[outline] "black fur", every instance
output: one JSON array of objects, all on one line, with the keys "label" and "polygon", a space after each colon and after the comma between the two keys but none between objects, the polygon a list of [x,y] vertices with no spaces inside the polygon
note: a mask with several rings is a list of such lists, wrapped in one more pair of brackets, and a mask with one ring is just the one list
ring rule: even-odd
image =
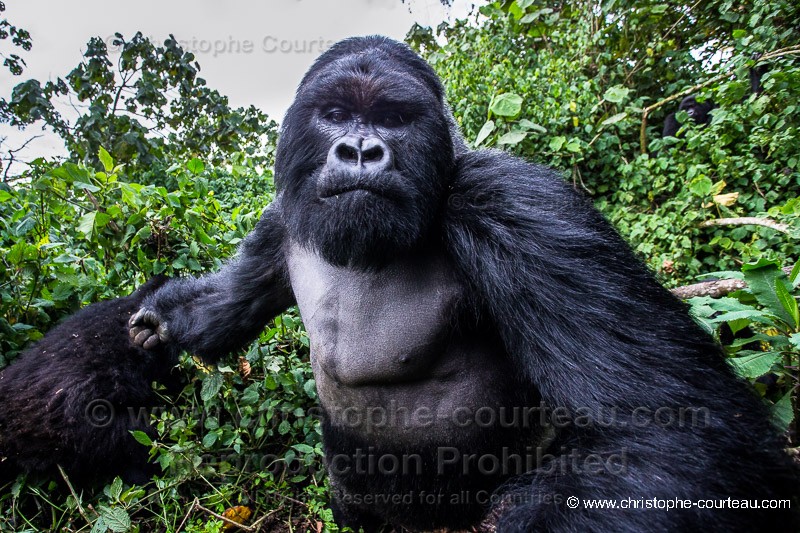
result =
[{"label": "black fur", "polygon": [[[703,125],[710,123],[712,118],[711,112],[718,106],[708,97],[702,102],[698,102],[695,95],[691,95],[682,99],[677,110],[689,113],[689,119],[696,124]],[[676,112],[668,115],[665,120],[662,135],[664,137],[677,135],[681,127],[681,123],[676,120]]]},{"label": "black fur", "polygon": [[152,381],[174,382],[169,370],[177,363],[177,355],[171,345],[151,351],[134,345],[129,338],[127,324],[130,317],[141,305],[143,298],[165,283],[167,278],[159,277],[150,280],[130,296],[93,304],[81,310],[50,331],[9,366],[0,372],[0,483],[7,482],[20,473],[60,477],[56,467],[60,464],[74,484],[83,485],[106,481],[118,474],[128,482],[145,483],[155,471],[147,461],[148,450],[131,436],[130,431],[141,430],[154,437],[145,408],[156,405],[159,400],[152,388]]},{"label": "black fur", "polygon": [[[791,510],[706,510],[693,506],[668,511],[589,509],[584,500],[607,499],[645,505],[645,500],[788,499],[796,509],[798,478],[762,403],[725,362],[719,347],[690,319],[685,305],[660,286],[601,215],[553,171],[495,151],[468,151],[446,107],[434,71],[403,45],[382,37],[345,40],[324,54],[306,75],[283,125],[276,162],[277,197],[233,261],[216,275],[172,282],[148,299],[131,326],[141,343],[171,342],[214,358],[251,340],[271,316],[297,301],[312,342],[312,363],[324,412],[323,435],[333,486],[335,515],[340,523],[376,531],[384,523],[415,529],[478,527],[507,531],[793,531],[796,517]],[[459,400],[469,406],[560,408],[562,423],[533,428],[490,426],[478,430],[457,428],[439,420],[432,426],[348,427],[337,419],[337,408],[352,407],[362,415],[374,407],[393,409],[393,403],[457,410]],[[547,454],[528,472],[518,476],[452,468],[435,475],[438,452],[445,446],[495,456],[529,446]],[[392,154],[394,166],[375,176],[364,168],[332,171],[330,148],[345,135],[355,135],[361,143],[378,136]],[[418,454],[426,467],[422,474],[338,472],[334,461],[366,450],[376,455]],[[695,420],[642,419],[642,410],[699,410]],[[373,115],[388,106],[412,117],[399,126],[381,129]],[[414,494],[412,502],[354,502],[353,496]],[[357,188],[334,198],[323,194],[330,180]],[[473,499],[483,489],[499,491],[492,508]],[[621,458],[612,468],[586,468],[587,460]],[[426,504],[419,496],[440,492],[446,499]],[[413,286],[428,287],[434,278],[440,285],[419,295]],[[569,496],[580,498],[578,508],[566,507]]]}]

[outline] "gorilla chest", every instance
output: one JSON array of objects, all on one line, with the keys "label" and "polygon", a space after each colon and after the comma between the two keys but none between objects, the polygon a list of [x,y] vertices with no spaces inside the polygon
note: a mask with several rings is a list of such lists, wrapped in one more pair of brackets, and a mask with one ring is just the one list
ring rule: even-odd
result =
[{"label": "gorilla chest", "polygon": [[311,342],[312,362],[318,383],[330,380],[338,386],[352,387],[409,382],[429,377],[436,373],[453,324],[456,305],[462,291],[443,257],[424,257],[392,264],[378,271],[369,272],[331,265],[315,253],[293,244],[288,255],[290,281]]}]

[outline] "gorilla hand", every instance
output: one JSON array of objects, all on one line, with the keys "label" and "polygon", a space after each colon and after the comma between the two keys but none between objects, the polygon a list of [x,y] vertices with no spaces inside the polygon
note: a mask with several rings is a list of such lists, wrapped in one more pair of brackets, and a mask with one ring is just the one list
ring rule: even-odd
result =
[{"label": "gorilla hand", "polygon": [[169,340],[167,324],[153,309],[143,307],[130,318],[128,324],[129,328],[129,334],[134,344],[142,347],[148,350],[153,349],[162,343],[167,343]]}]

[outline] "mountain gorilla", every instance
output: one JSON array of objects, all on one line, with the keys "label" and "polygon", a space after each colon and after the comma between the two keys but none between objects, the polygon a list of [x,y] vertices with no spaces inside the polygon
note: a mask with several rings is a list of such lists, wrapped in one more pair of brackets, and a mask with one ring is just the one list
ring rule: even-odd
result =
[{"label": "mountain gorilla", "polygon": [[[380,36],[343,40],[324,53],[304,76],[283,124],[276,158],[276,197],[234,259],[217,274],[174,281],[158,291],[131,320],[131,336],[146,348],[168,342],[213,359],[253,340],[270,318],[297,302],[311,340],[311,358],[321,405],[326,462],[334,490],[333,509],[339,523],[374,531],[386,524],[411,529],[484,527],[496,531],[671,531],[709,528],[736,531],[790,528],[790,510],[710,510],[691,505],[695,500],[793,498],[797,487],[790,463],[760,401],[733,373],[714,343],[689,316],[684,305],[662,288],[592,205],[550,170],[495,151],[468,151],[444,101],[443,88],[433,69],[404,45]],[[589,507],[591,498],[616,500],[629,508],[621,512]]]},{"label": "mountain gorilla", "polygon": [[695,95],[689,95],[682,99],[676,112],[671,113],[666,117],[662,134],[663,137],[672,136],[676,136],[682,124],[677,121],[676,116],[677,112],[683,111],[687,113],[690,120],[696,124],[701,125],[710,123],[712,118],[711,113],[717,106],[709,97],[702,102],[698,102]]},{"label": "mountain gorilla", "polygon": [[128,320],[141,306],[145,295],[153,293],[169,279],[157,275],[129,296],[95,303],[82,309],[51,330],[41,339],[26,350],[9,366],[0,371],[0,487],[23,472],[34,477],[58,476],[57,466],[61,466],[74,484],[84,487],[108,481],[116,475],[131,483],[145,484],[159,469],[148,461],[148,449],[133,438],[130,431],[140,430],[155,438],[156,432],[146,417],[139,416],[143,409],[161,405],[162,401],[151,386],[155,380],[176,391],[180,380],[171,370],[178,362],[178,352],[168,345],[146,351],[131,342],[128,335]]}]

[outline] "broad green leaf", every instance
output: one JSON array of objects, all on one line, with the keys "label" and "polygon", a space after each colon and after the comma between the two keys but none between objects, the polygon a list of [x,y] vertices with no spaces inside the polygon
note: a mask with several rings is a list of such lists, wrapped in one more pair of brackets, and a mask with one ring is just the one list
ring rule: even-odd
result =
[{"label": "broad green leaf", "polygon": [[100,161],[103,165],[105,171],[109,173],[114,170],[114,163],[113,159],[109,153],[102,147],[99,147],[98,156]]},{"label": "broad green leaf", "polygon": [[210,448],[217,442],[219,435],[213,432],[210,432],[206,434],[202,440],[202,445],[206,448]]},{"label": "broad green leaf", "polygon": [[240,403],[243,405],[254,405],[258,403],[259,397],[259,393],[258,391],[259,387],[259,383],[253,383],[245,389],[240,398]]},{"label": "broad green leaf", "polygon": [[153,442],[149,436],[145,432],[138,430],[131,432],[134,439],[141,444],[147,446],[152,446]]},{"label": "broad green leaf", "polygon": [[292,445],[292,448],[304,454],[313,454],[314,452],[314,448],[306,444],[295,444],[297,445]]},{"label": "broad green leaf", "polygon": [[690,183],[689,188],[691,192],[697,196],[702,197],[708,196],[711,192],[713,186],[713,182],[708,177],[703,176],[696,178]]},{"label": "broad green leaf", "polygon": [[787,431],[794,418],[791,397],[791,391],[789,391],[777,402],[772,406],[771,411],[772,417],[781,431]]},{"label": "broad green leaf", "polygon": [[780,360],[782,356],[780,352],[760,352],[753,355],[733,358],[728,360],[739,375],[746,378],[753,379],[765,374],[771,370],[774,364]]},{"label": "broad green leaf", "polygon": [[119,507],[110,508],[99,504],[98,508],[100,516],[104,522],[108,529],[116,533],[126,533],[131,527],[131,523],[129,515],[123,508]]},{"label": "broad green leaf", "polygon": [[785,308],[778,295],[776,287],[779,282],[789,293],[791,289],[788,280],[776,261],[761,259],[756,262],[743,265],[742,270],[751,293],[755,296],[759,303],[770,313],[778,317],[788,324],[794,324],[794,318]]},{"label": "broad green leaf", "polygon": [[96,210],[91,212],[87,213],[80,218],[78,222],[78,231],[82,232],[87,238],[90,238],[93,232],[94,228],[95,220],[97,214]]},{"label": "broad green leaf", "polygon": [[101,516],[93,524],[92,528],[89,533],[105,533],[109,530]]},{"label": "broad green leaf", "polygon": [[527,133],[523,132],[509,132],[500,137],[497,142],[498,145],[515,145],[525,139]]},{"label": "broad green leaf", "polygon": [[575,153],[579,153],[582,151],[580,141],[576,139],[571,139],[565,146],[566,150],[570,152]]},{"label": "broad green leaf", "polygon": [[483,126],[479,132],[474,142],[474,147],[480,146],[486,139],[495,129],[495,124],[493,120],[488,120]]},{"label": "broad green leaf", "polygon": [[490,111],[497,116],[510,117],[515,117],[520,113],[523,100],[521,96],[513,93],[505,93],[495,97],[492,102],[490,107]]},{"label": "broad green leaf", "polygon": [[224,379],[222,374],[218,372],[213,372],[204,379],[201,391],[201,398],[203,401],[207,401],[213,398],[218,394],[222,387]]},{"label": "broad green leaf", "polygon": [[525,129],[533,130],[539,133],[547,133],[547,129],[544,127],[527,119],[521,119],[519,122],[519,126]]},{"label": "broad green leaf", "polygon": [[119,500],[119,498],[122,492],[123,484],[121,477],[115,477],[112,483],[104,489],[104,493],[110,498],[115,501]]},{"label": "broad green leaf", "polygon": [[621,85],[617,85],[606,90],[603,97],[606,101],[614,103],[620,103],[626,98],[630,91],[631,90]]},{"label": "broad green leaf", "polygon": [[197,175],[203,172],[205,168],[204,164],[199,158],[194,158],[187,162],[186,167],[192,174]]},{"label": "broad green leaf", "polygon": [[737,311],[722,313],[711,319],[712,322],[717,323],[722,323],[735,320],[746,319],[754,322],[767,323],[771,322],[765,312],[753,308],[743,311]]},{"label": "broad green leaf", "polygon": [[80,190],[84,189],[92,193],[100,191],[100,187],[87,182],[79,181],[73,181],[73,187]]},{"label": "broad green leaf", "polygon": [[566,138],[562,136],[557,136],[552,138],[551,139],[549,145],[550,150],[555,152],[560,151],[566,142]]},{"label": "broad green leaf", "polygon": [[795,333],[790,336],[789,339],[791,343],[796,349],[800,349],[800,333]]},{"label": "broad green leaf", "polygon": [[627,117],[627,113],[626,112],[622,112],[612,116],[608,118],[601,122],[602,127],[603,126],[610,125],[618,122],[622,120]]}]

